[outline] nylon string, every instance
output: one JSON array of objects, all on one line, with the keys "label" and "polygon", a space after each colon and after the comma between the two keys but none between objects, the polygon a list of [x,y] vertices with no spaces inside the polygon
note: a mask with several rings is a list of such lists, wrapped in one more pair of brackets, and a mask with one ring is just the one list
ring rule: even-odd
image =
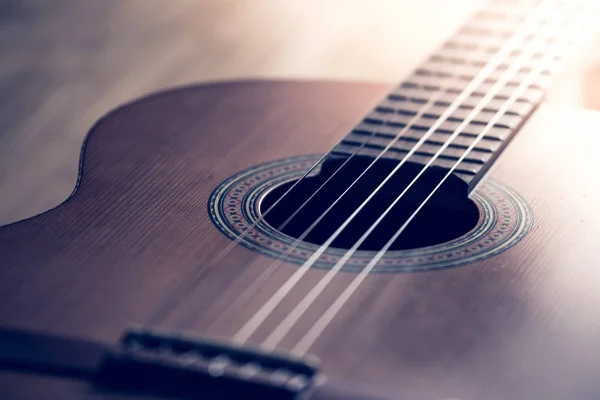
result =
[{"label": "nylon string", "polygon": [[[424,105],[395,136],[383,150],[380,155],[371,162],[361,174],[300,236],[298,236],[285,252],[284,252],[260,274],[224,312],[223,317],[233,308],[238,309],[246,303],[252,295],[260,289],[293,251],[334,207],[362,176],[367,173],[377,160],[405,135],[414,124],[433,107],[436,103],[446,92],[440,91],[430,98]],[[280,225],[277,229],[281,231],[314,197],[331,179],[333,175],[325,181],[314,194],[309,197],[297,210]],[[366,141],[362,143],[358,151],[366,145],[382,129],[379,125],[377,129]],[[209,326],[209,329],[221,321],[219,319]],[[454,79],[450,77],[443,80],[449,82]],[[342,167],[350,160],[348,158]],[[387,123],[391,117],[386,118]],[[351,157],[357,153],[355,152]]]},{"label": "nylon string", "polygon": [[[399,164],[394,169],[391,173],[332,235],[315,252],[275,293],[245,324],[233,337],[233,341],[241,343],[246,342],[259,326],[314,263],[345,228],[358,213],[374,196],[392,176],[406,161],[439,127],[489,75],[521,40],[535,28],[537,23],[551,7],[552,2],[547,2],[539,6],[537,12],[531,14],[519,30],[514,33],[511,37],[483,68],[428,130]],[[275,342],[273,333],[268,342]]]},{"label": "nylon string", "polygon": [[464,159],[467,155],[485,136],[493,126],[504,114],[509,108],[527,89],[530,83],[540,76],[545,64],[549,64],[552,60],[552,56],[545,59],[545,63],[540,63],[539,67],[529,73],[524,81],[507,101],[503,105],[461,157],[452,167],[428,196],[413,213],[394,235],[356,277],[351,283],[299,341],[293,348],[292,352],[299,355],[305,354],[316,340],[329,324],[373,268],[398,238],[423,207]]},{"label": "nylon string", "polygon": [[[518,62],[513,63],[502,75],[476,106],[441,147],[401,193],[358,240],[313,288],[264,341],[263,346],[270,348],[277,346],[282,339],[287,334],[308,308],[322,292],[333,278],[353,254],[398,202],[419,179],[437,158],[485,106],[505,85],[512,76],[516,74],[519,70],[528,60],[529,55],[535,54],[535,48],[528,48],[530,52],[523,52],[518,58]],[[482,132],[485,134],[494,125],[489,122]],[[541,36],[537,36],[538,40],[543,43],[547,40]],[[403,226],[402,231],[412,219],[412,215]],[[456,167],[455,165],[446,176],[452,173]],[[376,263],[370,262],[370,270]],[[458,159],[462,161],[467,153]],[[427,200],[433,195],[434,191],[426,198]],[[419,206],[418,211],[423,207],[424,203]],[[473,147],[473,143],[469,148]]]},{"label": "nylon string", "polygon": [[[344,195],[375,163],[379,159],[413,126],[416,121],[435,105],[435,104],[446,92],[440,91],[428,100],[415,116],[408,121],[406,125],[369,165],[366,169],[328,209],[292,243],[288,249],[283,253],[248,286],[221,314],[208,328],[209,330],[222,322],[232,309],[238,309],[246,303],[255,291],[259,290],[268,280],[287,257],[331,210]],[[374,132],[338,167],[328,179],[319,186],[315,192],[300,205],[296,211],[285,220],[277,229],[281,231],[337,174],[363,148],[385,127],[389,125],[391,115],[384,119],[382,125],[378,126]],[[236,239],[238,244],[247,233],[267,215],[299,182],[297,182],[289,189],[263,214],[245,231],[242,236]],[[322,162],[345,137],[344,137],[306,173],[299,179],[302,180],[312,172],[317,165]],[[219,262],[234,249],[225,249]],[[198,283],[194,283],[187,293],[191,293]],[[450,76],[442,81],[449,82],[454,78]],[[456,71],[459,67],[452,65],[451,70]],[[236,242],[229,244],[232,248]],[[250,260],[250,254],[245,261]],[[211,265],[217,265],[216,261]],[[182,329],[183,324],[179,324]]]},{"label": "nylon string", "polygon": [[[178,291],[159,308],[146,323],[145,325],[156,325],[165,320],[174,310],[178,306],[197,288],[203,277],[203,273],[207,271],[210,267],[215,267],[221,264],[223,261],[250,232],[254,228],[286,197],[305,179],[320,165],[345,138],[345,135],[325,154],[313,165],[264,212],[233,241],[228,244],[223,250],[202,268],[198,271],[198,275],[192,280],[186,282],[182,288]],[[335,177],[340,170],[356,155],[366,146],[370,143],[371,139],[382,129],[389,124],[390,115],[383,122],[376,132],[371,136],[356,149],[350,155],[332,174],[324,183],[320,185],[314,193],[298,208],[294,214],[276,229],[281,230],[290,222],[293,217],[305,207],[307,203],[323,189],[329,181]],[[243,262],[247,262],[253,256],[250,253]]]}]

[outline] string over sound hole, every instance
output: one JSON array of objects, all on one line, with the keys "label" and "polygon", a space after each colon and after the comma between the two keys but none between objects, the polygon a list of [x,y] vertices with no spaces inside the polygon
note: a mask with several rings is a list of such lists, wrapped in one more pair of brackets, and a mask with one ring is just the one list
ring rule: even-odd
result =
[{"label": "string over sound hole", "polygon": [[[397,160],[379,159],[360,179],[356,179],[371,165],[372,157],[356,156],[348,160],[340,157],[328,159],[323,165],[318,175],[303,179],[267,213],[265,213],[296,181],[288,182],[273,189],[263,199],[260,209],[271,226],[287,235],[297,238],[304,236],[303,240],[321,246],[357,210],[378,187],[382,185],[375,195],[369,200],[330,246],[348,250],[384,213],[391,206],[390,210],[358,249],[376,251],[383,247],[434,190],[447,171],[437,168],[428,168],[409,189],[405,190],[424,166],[406,162],[389,180],[384,181],[398,164]],[[467,184],[457,177],[451,175],[436,191],[389,249],[393,250],[414,249],[448,242],[467,233],[475,227],[479,219],[478,207],[468,198]],[[404,192],[399,201],[393,203]],[[337,170],[345,162],[345,166]]]}]

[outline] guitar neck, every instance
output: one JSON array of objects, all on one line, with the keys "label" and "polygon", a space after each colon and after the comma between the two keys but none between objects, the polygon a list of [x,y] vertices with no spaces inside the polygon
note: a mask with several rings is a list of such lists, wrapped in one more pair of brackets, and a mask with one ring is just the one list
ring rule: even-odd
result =
[{"label": "guitar neck", "polygon": [[[557,9],[538,16],[535,22],[531,21],[540,6],[534,3],[495,1],[474,15],[447,41],[420,65],[417,69],[375,106],[333,150],[332,154],[346,156],[353,154],[376,157],[384,152],[383,157],[403,159],[409,156],[411,162],[426,165],[429,161],[433,165],[453,172],[467,183],[472,190],[541,101],[563,59],[557,52],[555,44],[565,33],[552,27],[567,27],[575,23]],[[418,143],[418,149],[409,154]]]}]

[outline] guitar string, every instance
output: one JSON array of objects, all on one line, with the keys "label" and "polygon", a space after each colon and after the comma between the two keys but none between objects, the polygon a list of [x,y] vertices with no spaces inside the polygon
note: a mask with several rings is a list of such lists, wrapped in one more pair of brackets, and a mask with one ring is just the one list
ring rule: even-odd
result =
[{"label": "guitar string", "polygon": [[[493,99],[512,77],[518,73],[519,69],[529,61],[529,57],[534,55],[536,51],[542,48],[547,39],[538,34],[535,41],[543,44],[537,48],[533,47],[526,47],[527,52],[522,52],[519,56],[494,84],[482,99],[436,153],[388,207],[369,228],[340,259],[318,282],[271,333],[262,343],[265,348],[275,348],[323,291],[360,246],[398,202],[429,168],[438,157],[484,107],[487,103]],[[493,126],[488,122],[483,132],[486,133]],[[458,159],[462,162],[466,153]],[[396,172],[392,172],[388,177],[392,176]]]},{"label": "guitar string", "polygon": [[[494,116],[463,155],[452,167],[423,202],[419,206],[392,237],[376,255],[359,273],[340,295],[311,327],[292,349],[291,352],[297,355],[304,355],[327,327],[377,263],[389,249],[424,206],[444,182],[452,173],[466,156],[477,144],[510,107],[528,88],[530,84],[542,74],[545,64],[549,64],[554,61],[556,54],[546,58],[545,63],[539,63],[538,68],[529,72],[526,79],[503,105]],[[386,212],[387,213],[393,206],[390,206]]]},{"label": "guitar string", "polygon": [[[343,193],[330,207],[321,214],[319,218],[300,235],[290,246],[291,251],[283,253],[248,286],[244,290],[232,303],[230,303],[217,319],[206,328],[209,331],[217,326],[222,322],[236,310],[240,310],[258,290],[260,290],[292,251],[296,248],[320,221],[324,218],[341,197]],[[363,174],[367,172],[383,154],[387,152],[401,137],[404,134],[409,131],[418,120],[437,104],[441,97],[447,93],[443,89],[447,83],[455,81],[455,74],[461,67],[456,64],[451,64],[448,76],[443,78],[440,91],[428,99],[414,117],[408,121],[395,137],[367,167]],[[368,137],[367,141],[361,143],[360,148],[351,155],[344,163],[341,167],[337,170],[276,229],[281,232],[298,214],[340,170],[343,166],[388,124],[390,116],[383,121],[383,126],[378,126],[374,133]]]},{"label": "guitar string", "polygon": [[[427,131],[400,163],[396,167],[390,175],[396,172],[417,149],[421,144],[429,138],[439,127],[489,75],[489,73],[499,65],[502,60],[529,31],[535,27],[535,23],[545,15],[546,8],[550,8],[553,2],[548,1],[537,7],[537,12],[532,12],[528,18],[503,46],[457,97],[453,102]],[[381,188],[389,179],[388,175],[388,179],[381,183],[375,190],[338,230],[322,245],[313,254],[271,297],[242,327],[233,337],[233,341],[242,343],[246,342],[259,326],[301,278],[304,274],[328,247],[363,207]]]},{"label": "guitar string", "polygon": [[[360,144],[332,174],[329,178],[325,181],[297,208],[295,212],[291,215],[280,225],[276,229],[280,231],[315,197],[344,167],[355,156],[375,138],[386,126],[390,126],[393,113],[389,114],[368,138]],[[246,302],[250,298],[252,294],[266,283],[278,267],[284,261],[286,256],[281,256],[258,276],[234,301],[221,313],[221,317],[211,323],[206,329],[209,330],[213,328],[234,308],[238,308]],[[407,124],[406,129],[402,129],[388,146],[390,147],[404,135],[414,123],[431,109],[435,104],[446,92],[439,92],[436,96],[426,102],[410,120]],[[302,235],[293,242],[290,247],[295,248],[310,232],[310,230],[306,230],[304,235]],[[190,318],[187,325],[179,324],[178,327],[183,329],[190,326],[192,322]],[[272,207],[268,208],[267,212],[260,216],[259,221],[255,221],[254,226],[263,218]],[[444,81],[451,81],[453,77],[447,77]],[[246,262],[252,257],[251,253],[245,260]],[[327,153],[330,154],[335,148],[337,144]],[[345,135],[338,143],[338,144],[345,140]],[[319,221],[325,216],[326,215],[322,215]],[[453,66],[453,71],[457,67]],[[299,179],[304,179],[305,175]],[[251,225],[248,229],[252,229]]]},{"label": "guitar string", "polygon": [[[326,159],[332,151],[336,144],[313,165],[276,201],[255,221],[242,232],[209,262],[207,263],[199,270],[194,278],[190,280],[186,280],[180,289],[173,292],[157,309],[146,321],[143,325],[148,326],[157,325],[166,320],[172,313],[198,286],[204,277],[204,274],[222,263],[223,261],[251,231],[258,224],[292,191]],[[342,139],[337,143],[341,143]]]},{"label": "guitar string", "polygon": [[[278,199],[232,242],[209,263],[199,271],[195,279],[186,282],[185,287],[178,291],[159,308],[146,323],[146,325],[156,325],[163,321],[181,304],[191,295],[198,286],[209,266],[214,267],[219,265],[234,249],[251,231],[258,224],[303,180],[320,164],[330,155],[335,148],[345,140],[346,134],[323,156],[307,171]],[[316,191],[289,217],[276,229],[280,231],[327,185],[346,164],[376,137],[381,130],[388,126],[393,113],[390,113],[371,135],[340,165],[326,181],[318,187]],[[409,130],[419,118],[426,114],[446,92],[440,91],[437,97],[427,102],[396,136],[393,141],[380,153],[384,153],[390,148]],[[253,282],[252,287],[261,287],[284,261],[287,256],[284,252],[277,265],[273,264],[259,275],[255,280],[258,284]],[[305,234],[292,243],[290,247],[292,252],[311,231],[313,226],[306,229]],[[247,299],[252,292],[248,288],[239,296],[235,302],[240,304]],[[243,262],[247,262],[253,256],[249,254]],[[330,211],[331,207],[320,218],[317,223]],[[367,167],[368,171],[379,157]],[[214,321],[208,328],[212,328],[218,321]],[[452,65],[452,71],[456,70],[457,66]],[[179,324],[181,328],[185,328],[184,324]],[[451,76],[446,81],[453,80]]]},{"label": "guitar string", "polygon": [[[332,242],[342,230],[346,227],[349,222],[379,190],[389,179],[385,179],[380,185],[348,219],[319,249],[301,268],[295,275],[290,278],[286,283],[248,322],[233,338],[243,342],[248,338],[260,324],[270,313],[285,295],[294,285],[302,275]],[[434,125],[431,129],[422,139],[396,168],[389,176],[393,175],[399,168],[414,152],[429,136],[438,127]],[[449,114],[455,110],[451,106],[446,115],[439,118],[442,120]],[[509,46],[507,43],[504,48],[505,52]],[[476,79],[471,83],[479,84]],[[495,57],[499,57],[503,53],[502,51]],[[490,62],[491,66],[495,63]],[[470,93],[467,89],[465,92]],[[271,334],[276,336],[276,333]]]},{"label": "guitar string", "polygon": [[[340,145],[345,139],[345,135],[335,144],[321,157],[299,178],[266,210],[238,236],[231,242],[208,263],[198,271],[196,276],[192,281],[187,281],[182,288],[174,293],[146,322],[144,325],[148,326],[159,324],[167,319],[169,315],[193,293],[210,267],[215,267],[221,264],[227,255],[231,254],[234,250],[255,227],[264,220],[267,215],[305,179],[321,164],[330,156],[334,149]],[[315,196],[319,193],[328,182],[336,176],[338,172],[374,138],[379,131],[376,131],[374,135],[360,145],[332,174],[324,183],[319,186],[316,190],[297,210],[296,214]],[[389,124],[390,115],[378,129],[382,129]],[[288,218],[282,225],[276,229],[282,230],[292,218]],[[253,255],[249,254],[243,262],[247,263]]]},{"label": "guitar string", "polygon": [[[287,250],[283,253],[249,285],[244,290],[223,312],[220,317],[208,326],[207,330],[210,330],[221,323],[227,316],[231,316],[234,310],[240,310],[246,303],[268,280],[283,263],[287,257],[306,237],[312,230],[331,210],[343,196],[343,193],[291,244]],[[396,135],[381,153],[381,155],[372,161],[363,172],[361,176],[365,174],[381,156],[403,137],[418,120],[431,110],[446,92],[440,91],[430,98]],[[318,192],[318,190],[312,195],[289,217],[277,228],[280,232],[299,212]],[[383,126],[378,126],[374,133],[366,141],[361,144],[361,149],[382,130]],[[443,79],[443,82],[450,82],[456,79],[452,76]],[[319,189],[323,188],[331,179],[331,176],[323,183]],[[356,181],[356,180],[345,190],[349,191]],[[457,67],[453,66],[452,71],[456,71]],[[389,122],[391,116],[386,119]]]}]

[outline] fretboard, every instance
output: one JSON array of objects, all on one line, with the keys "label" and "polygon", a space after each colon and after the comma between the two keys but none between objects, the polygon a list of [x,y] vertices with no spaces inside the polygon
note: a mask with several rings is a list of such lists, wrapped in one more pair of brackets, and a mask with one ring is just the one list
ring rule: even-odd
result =
[{"label": "fretboard", "polygon": [[[396,141],[383,156],[389,158],[403,159],[421,138],[430,130],[429,136],[409,158],[410,162],[426,165],[479,103],[485,105],[430,165],[446,169],[455,168],[454,173],[467,182],[471,190],[493,163],[540,102],[562,60],[560,55],[552,56],[548,64],[548,51],[557,52],[551,48],[563,32],[556,29],[539,29],[525,36],[495,68],[485,75],[485,79],[459,104],[458,108],[433,131],[430,129],[448,108],[465,89],[509,39],[523,24],[534,8],[535,1],[526,6],[521,2],[503,1],[493,2],[476,14],[403,82],[389,93],[333,150],[333,155],[354,155],[377,157],[392,141]],[[502,111],[500,117],[457,166],[456,164],[493,116],[498,113],[527,76],[527,87],[506,110]],[[490,101],[482,103],[483,98],[503,75],[508,78]],[[554,25],[559,17],[555,13],[538,23],[541,28],[551,21]],[[531,41],[536,43],[535,52],[531,46],[527,57],[518,58]],[[515,62],[520,66],[510,75],[505,73]],[[534,67],[538,72],[533,80],[530,73]],[[541,58],[545,58],[543,69],[539,67]]]}]

